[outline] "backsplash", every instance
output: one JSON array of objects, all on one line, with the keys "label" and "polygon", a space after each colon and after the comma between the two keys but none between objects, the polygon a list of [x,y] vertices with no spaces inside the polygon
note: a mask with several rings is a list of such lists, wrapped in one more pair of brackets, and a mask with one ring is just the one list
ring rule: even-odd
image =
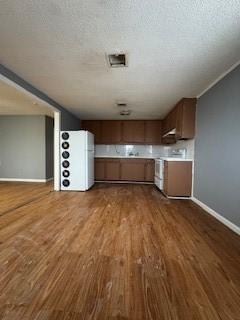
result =
[{"label": "backsplash", "polygon": [[187,150],[186,157],[186,158],[193,159],[194,159],[194,139],[189,139],[191,140],[181,140],[177,141],[177,143],[173,145],[171,145],[171,151],[172,149],[176,149],[185,148]]},{"label": "backsplash", "polygon": [[166,157],[170,155],[173,149],[182,148],[186,148],[187,152],[186,157],[193,159],[194,155],[194,140],[187,140],[185,141],[179,141],[175,144],[170,146],[156,145],[95,145],[95,156],[101,157],[102,156],[120,156],[124,157],[129,155],[131,153],[134,155],[150,157],[156,158],[155,157],[165,156]]}]

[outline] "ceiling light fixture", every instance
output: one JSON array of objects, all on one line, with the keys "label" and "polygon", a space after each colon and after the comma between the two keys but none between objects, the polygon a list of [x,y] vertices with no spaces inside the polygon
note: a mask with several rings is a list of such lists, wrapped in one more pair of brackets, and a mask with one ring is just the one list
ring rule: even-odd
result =
[{"label": "ceiling light fixture", "polygon": [[130,115],[132,111],[130,110],[122,110],[121,112],[120,110],[120,115],[123,116],[129,116]]},{"label": "ceiling light fixture", "polygon": [[123,102],[118,102],[117,105],[117,107],[122,107],[123,108],[127,107],[127,103]]}]

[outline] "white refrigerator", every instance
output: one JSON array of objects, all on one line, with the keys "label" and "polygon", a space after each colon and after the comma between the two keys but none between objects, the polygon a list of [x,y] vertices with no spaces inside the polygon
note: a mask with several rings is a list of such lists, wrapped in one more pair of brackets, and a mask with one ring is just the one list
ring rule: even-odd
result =
[{"label": "white refrigerator", "polygon": [[62,131],[61,134],[61,190],[70,191],[85,191],[92,187],[94,183],[94,135],[88,131],[81,130],[77,131]]}]

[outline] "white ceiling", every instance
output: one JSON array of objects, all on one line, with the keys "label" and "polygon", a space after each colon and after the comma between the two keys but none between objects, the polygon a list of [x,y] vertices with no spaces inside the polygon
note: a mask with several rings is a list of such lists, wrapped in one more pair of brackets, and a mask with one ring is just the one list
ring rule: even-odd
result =
[{"label": "white ceiling", "polygon": [[47,115],[53,118],[53,112],[50,108],[31,98],[26,94],[22,92],[10,85],[5,83],[0,80],[0,115]]},{"label": "white ceiling", "polygon": [[[102,118],[115,119],[119,118],[115,101],[126,100],[133,111],[131,118],[161,118],[182,96],[189,97],[196,96],[221,74],[240,59],[240,0],[158,0],[125,0],[121,1],[101,0],[82,1],[76,0],[12,0],[10,1],[0,1],[0,62],[6,66],[81,118],[86,119]],[[106,62],[105,53],[128,52],[129,67],[110,69]]]}]

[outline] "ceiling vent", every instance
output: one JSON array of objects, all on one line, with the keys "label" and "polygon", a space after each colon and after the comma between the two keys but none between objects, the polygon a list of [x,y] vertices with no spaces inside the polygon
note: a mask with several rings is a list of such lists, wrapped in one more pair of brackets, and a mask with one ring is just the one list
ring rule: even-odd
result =
[{"label": "ceiling vent", "polygon": [[131,114],[131,110],[122,110],[121,112],[120,110],[120,115],[123,116],[129,116]]},{"label": "ceiling vent", "polygon": [[123,67],[127,67],[127,58],[125,53],[116,53],[114,54],[108,54],[107,57],[108,63],[111,68]]}]

